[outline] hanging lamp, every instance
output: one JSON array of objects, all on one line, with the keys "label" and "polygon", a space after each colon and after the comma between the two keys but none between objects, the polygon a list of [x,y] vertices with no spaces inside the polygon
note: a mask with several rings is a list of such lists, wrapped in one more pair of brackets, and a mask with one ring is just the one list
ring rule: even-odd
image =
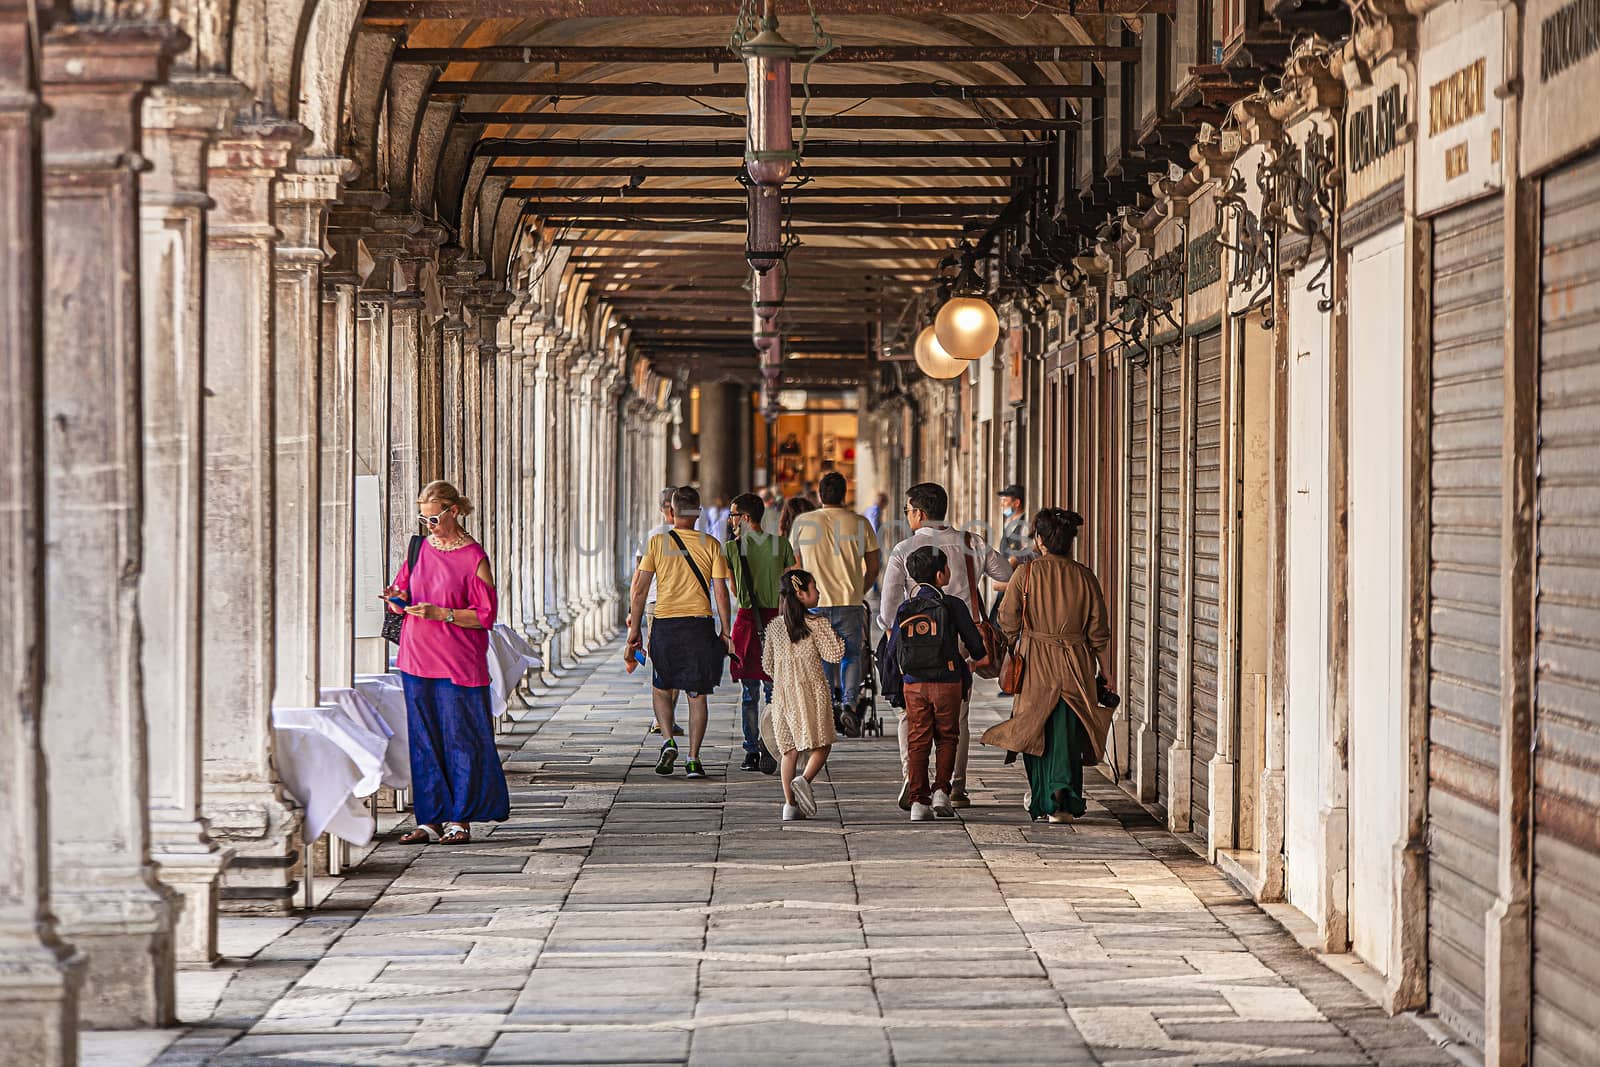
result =
[{"label": "hanging lamp", "polygon": [[951,380],[959,377],[968,367],[967,361],[952,357],[940,344],[933,325],[928,325],[920,332],[914,344],[914,357],[918,368],[930,378],[937,380]]},{"label": "hanging lamp", "polygon": [[756,274],[752,280],[753,306],[760,319],[769,320],[776,316],[783,304],[786,286],[783,271],[770,271]]},{"label": "hanging lamp", "polygon": [[799,158],[794,144],[792,124],[792,65],[801,48],[782,36],[774,10],[769,0],[762,17],[760,32],[744,41],[740,49],[746,68],[747,111],[746,170],[751,181],[758,185],[778,187],[787,180]]},{"label": "hanging lamp", "polygon": [[939,343],[948,355],[963,360],[977,360],[995,347],[999,337],[999,322],[997,314],[987,299],[987,291],[973,267],[973,254],[970,250],[963,253],[961,269],[952,286],[952,297],[940,307],[932,327]]}]

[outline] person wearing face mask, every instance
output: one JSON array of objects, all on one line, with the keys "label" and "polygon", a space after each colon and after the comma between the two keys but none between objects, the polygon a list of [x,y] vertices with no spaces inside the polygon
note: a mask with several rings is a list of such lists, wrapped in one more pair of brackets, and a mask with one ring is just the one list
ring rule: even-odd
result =
[{"label": "person wearing face mask", "polygon": [[[1020,484],[1013,483],[1003,488],[999,494],[1003,526],[999,551],[1013,568],[1035,558],[1038,554],[1033,551],[1025,512],[1025,491]],[[996,592],[989,614],[990,621],[996,620],[1003,593]]]}]

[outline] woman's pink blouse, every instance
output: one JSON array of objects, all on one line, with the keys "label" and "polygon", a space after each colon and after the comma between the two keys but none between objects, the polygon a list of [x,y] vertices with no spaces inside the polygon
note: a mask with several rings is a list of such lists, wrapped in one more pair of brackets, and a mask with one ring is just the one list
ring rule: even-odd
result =
[{"label": "woman's pink blouse", "polygon": [[425,537],[414,569],[404,563],[393,584],[415,604],[432,604],[447,608],[475,610],[483,628],[465,628],[451,623],[408,616],[404,621],[396,665],[401,672],[425,678],[446,678],[458,685],[473,687],[490,685],[487,663],[488,634],[496,619],[497,597],[495,588],[476,574],[487,554],[476,542],[449,552],[438,551]]}]

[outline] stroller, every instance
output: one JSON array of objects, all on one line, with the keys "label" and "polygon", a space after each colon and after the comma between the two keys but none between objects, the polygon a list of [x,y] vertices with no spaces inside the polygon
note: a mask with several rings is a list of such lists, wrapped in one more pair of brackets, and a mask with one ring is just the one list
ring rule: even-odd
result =
[{"label": "stroller", "polygon": [[854,706],[846,706],[841,699],[842,694],[836,691],[834,695],[834,713],[836,730],[844,736],[854,738],[863,736],[880,738],[884,736],[884,725],[878,711],[879,687],[874,648],[871,638],[871,610],[864,604],[862,610],[866,616],[866,624],[863,629],[861,664],[861,682]]}]

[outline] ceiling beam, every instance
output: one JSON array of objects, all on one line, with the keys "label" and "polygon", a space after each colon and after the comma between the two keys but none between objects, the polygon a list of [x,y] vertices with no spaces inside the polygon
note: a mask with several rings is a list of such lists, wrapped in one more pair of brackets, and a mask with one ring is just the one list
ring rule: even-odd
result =
[{"label": "ceiling beam", "polygon": [[[741,64],[741,56],[724,46],[505,45],[469,47],[400,48],[394,52],[394,62],[435,65],[460,62],[541,65],[571,63],[682,64]],[[1082,62],[1087,61],[1133,63],[1141,59],[1140,47],[1074,44],[888,45],[840,45],[816,58],[819,63],[971,63]],[[548,3],[540,8],[540,17],[547,17]],[[372,6],[383,6],[381,0],[373,0]]]},{"label": "ceiling beam", "polygon": [[[476,151],[481,155],[503,158],[726,158],[744,159],[745,140],[701,141],[633,141],[542,138],[538,139],[490,138],[479,141]],[[805,147],[806,158],[859,159],[958,157],[1022,158],[1049,154],[1053,146],[1047,141],[971,141],[915,140],[893,141],[862,140],[826,141],[807,140]]]},{"label": "ceiling beam", "polygon": [[[692,219],[745,220],[747,212],[745,204],[727,201],[692,203],[637,201],[590,203],[561,200],[529,199],[524,202],[524,212],[546,218],[577,219]],[[892,223],[923,219],[963,222],[993,210],[994,204],[974,205],[964,211],[961,205],[932,203],[861,204],[830,204],[818,197],[808,201],[796,201],[789,206],[788,217],[798,221],[809,220],[826,222],[859,221]]]},{"label": "ceiling beam", "polygon": [[[736,177],[745,170],[741,161],[720,166],[702,165],[678,166],[592,164],[532,165],[495,165],[488,168],[487,175],[507,177],[570,177],[631,178],[639,175],[646,179],[667,178]],[[816,179],[835,178],[885,178],[898,181],[904,178],[943,177],[1010,177],[1033,173],[1032,166],[1011,164],[972,165],[894,166],[801,166],[800,173]]]},{"label": "ceiling beam", "polygon": [[[732,23],[729,0],[541,0],[535,9],[525,0],[368,0],[363,17],[373,21],[431,19],[476,20],[494,18],[528,19],[593,18],[634,18],[668,16],[723,17]],[[908,11],[906,0],[814,0],[813,8],[818,15],[867,15],[908,17],[920,21],[939,16],[976,15],[1002,15],[1024,18],[1040,15],[1039,0],[919,0],[914,11]],[[1175,14],[1177,0],[1082,0],[1083,16],[1112,15]]]},{"label": "ceiling beam", "polygon": [[[665,199],[746,201],[746,191],[731,181],[727,186],[703,188],[630,188],[625,186],[607,187],[511,187],[514,194],[527,193],[542,194],[553,197],[600,198],[615,206],[624,207],[631,203]],[[980,198],[984,199],[1009,198],[1017,191],[1007,186],[957,186],[827,187],[809,185],[794,188],[793,195],[796,202],[835,199],[893,199],[927,197]]]},{"label": "ceiling beam", "polygon": [[[456,117],[467,124],[578,127],[647,127],[744,128],[746,121],[743,115],[622,114],[534,111],[463,111]],[[838,116],[809,116],[807,126],[813,129],[936,131],[940,130],[1063,131],[1077,128],[1083,123],[1074,119],[950,116],[880,116],[851,114]]]},{"label": "ceiling beam", "polygon": [[[744,244],[712,242],[674,242],[670,244],[645,239],[560,237],[554,239],[555,244],[605,249],[650,251],[662,256],[683,254],[706,255],[731,255],[742,258]],[[895,249],[873,248],[828,249],[812,250],[808,258],[821,261],[831,259],[827,252],[836,252],[843,261],[856,265],[869,264],[881,259],[943,257],[947,250],[919,248]]]},{"label": "ceiling beam", "polygon": [[[717,99],[743,99],[747,91],[744,82],[666,83],[646,81],[593,82],[573,81],[510,81],[470,80],[435,81],[430,92],[435,97],[476,96],[480,95],[576,98],[663,97],[697,97]],[[900,82],[812,83],[809,91],[812,99],[1023,99],[1054,100],[1104,97],[1107,88],[1102,84],[1064,83],[1019,84],[1011,83],[979,83],[957,84],[944,81]]]},{"label": "ceiling beam", "polygon": [[[948,225],[923,220],[914,226],[888,227],[869,222],[838,224],[801,222],[796,225],[795,231],[798,237],[832,237],[934,240],[943,242],[959,239],[967,235],[972,227]],[[551,223],[563,230],[629,230],[643,232],[720,234],[743,235],[747,229],[743,221],[636,219],[573,219]],[[857,246],[890,255],[901,250],[883,246]],[[586,242],[579,236],[562,243],[581,245]],[[811,246],[811,250],[837,250],[837,246]],[[974,222],[973,227],[981,228],[984,224]]]}]

